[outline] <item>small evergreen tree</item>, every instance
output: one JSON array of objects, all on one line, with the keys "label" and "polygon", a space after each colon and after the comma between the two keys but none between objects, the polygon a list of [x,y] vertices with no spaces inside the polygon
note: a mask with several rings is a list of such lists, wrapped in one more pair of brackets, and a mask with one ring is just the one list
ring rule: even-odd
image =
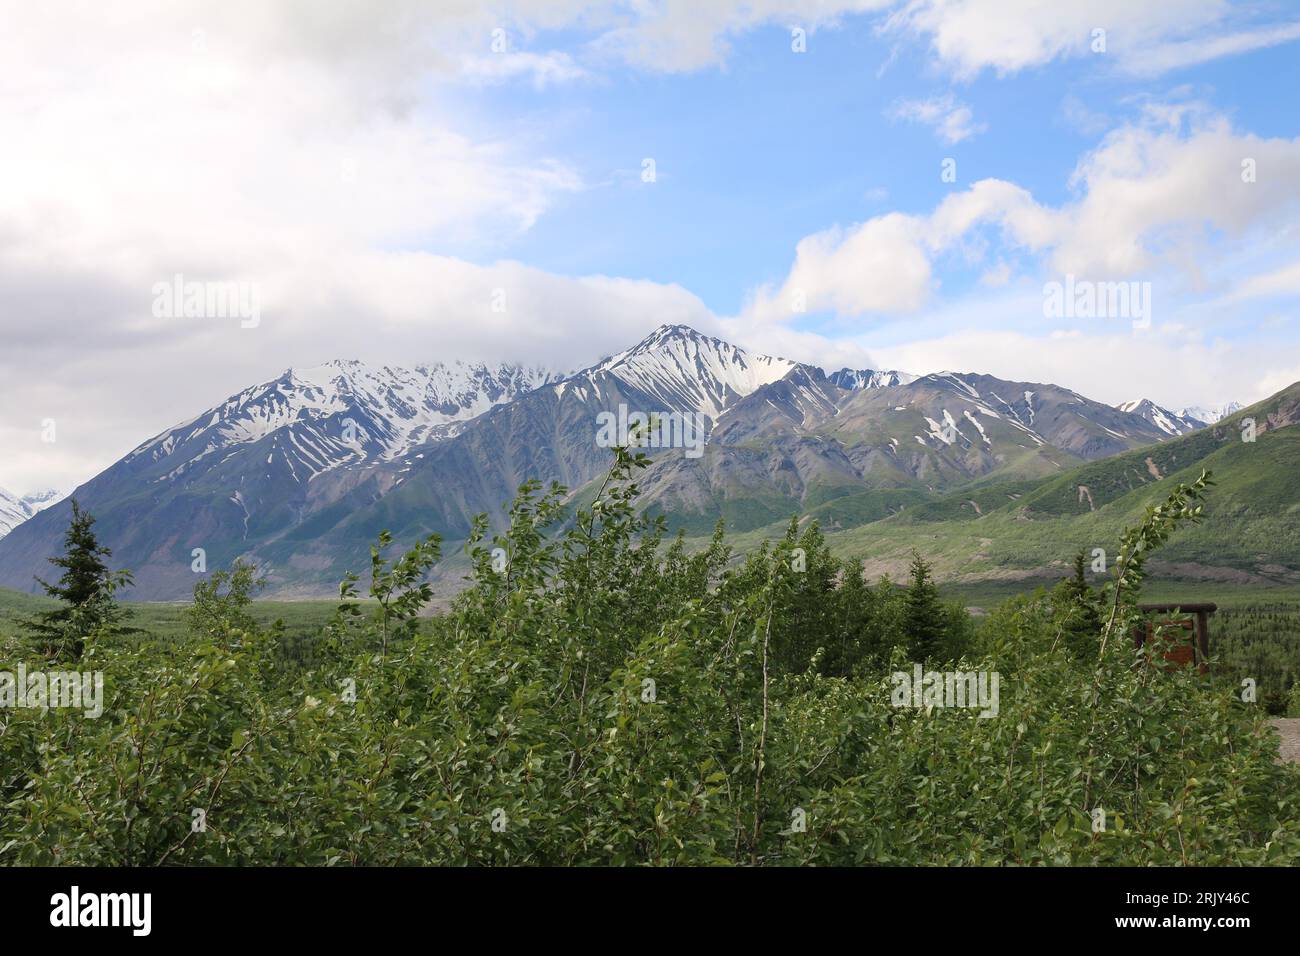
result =
[{"label": "small evergreen tree", "polygon": [[1068,598],[1077,603],[1093,605],[1092,609],[1097,617],[1097,624],[1100,625],[1100,619],[1095,607],[1095,594],[1087,582],[1085,572],[1086,559],[1085,552],[1079,551],[1074,558],[1074,571],[1072,576],[1063,580],[1061,586],[1062,593]]},{"label": "small evergreen tree", "polygon": [[1102,624],[1096,592],[1089,586],[1085,576],[1086,556],[1081,550],[1074,558],[1074,575],[1063,580],[1057,587],[1055,597],[1055,614],[1059,615],[1061,638],[1065,646],[1078,657],[1095,656],[1097,649]]},{"label": "small evergreen tree", "polygon": [[904,609],[904,630],[913,660],[924,661],[938,655],[944,645],[947,615],[938,595],[938,590],[932,579],[930,567],[915,550],[909,572],[911,580],[905,594]]},{"label": "small evergreen tree", "polygon": [[36,577],[46,594],[62,601],[61,607],[41,614],[27,622],[28,628],[35,634],[41,653],[53,659],[79,660],[83,653],[86,636],[97,633],[128,633],[131,629],[120,626],[130,615],[115,599],[116,590],[133,582],[129,571],[110,571],[104,560],[111,557],[111,550],[100,545],[92,529],[95,518],[82,510],[74,498],[72,519],[64,538],[64,555],[48,559],[64,571],[56,585]]}]

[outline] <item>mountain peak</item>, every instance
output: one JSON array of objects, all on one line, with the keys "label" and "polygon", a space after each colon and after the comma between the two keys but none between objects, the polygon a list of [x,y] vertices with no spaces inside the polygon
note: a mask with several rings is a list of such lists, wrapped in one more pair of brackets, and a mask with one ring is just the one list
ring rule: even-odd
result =
[{"label": "mountain peak", "polygon": [[1137,413],[1148,408],[1158,407],[1149,399],[1143,398],[1120,403],[1116,406],[1119,410],[1133,413]]},{"label": "mountain peak", "polygon": [[799,364],[785,359],[752,353],[715,337],[706,335],[688,326],[664,324],[631,348],[611,356],[581,374],[589,377],[603,372],[613,375],[665,409],[698,411],[714,420],[738,398],[746,396],[762,386],[779,380]]},{"label": "mountain peak", "polygon": [[668,337],[684,337],[705,338],[709,337],[688,325],[677,323],[664,323],[651,332],[647,338]]},{"label": "mountain peak", "polygon": [[1121,411],[1138,416],[1153,424],[1163,432],[1171,436],[1180,436],[1204,426],[1205,420],[1189,415],[1185,411],[1177,413],[1161,406],[1146,398],[1121,403],[1115,407]]},{"label": "mountain peak", "polygon": [[720,345],[728,344],[721,340],[703,333],[690,326],[682,324],[661,324],[635,345],[616,355],[627,356],[663,348],[675,342],[686,342],[709,343]]}]

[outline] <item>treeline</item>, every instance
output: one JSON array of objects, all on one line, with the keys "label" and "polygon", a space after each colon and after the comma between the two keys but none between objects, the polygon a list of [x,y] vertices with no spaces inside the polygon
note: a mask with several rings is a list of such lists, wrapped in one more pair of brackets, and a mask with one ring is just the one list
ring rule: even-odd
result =
[{"label": "treeline", "polygon": [[[248,612],[258,582],[249,566],[216,573],[196,589],[188,641],[157,647],[123,634],[112,613],[81,641],[45,636],[6,648],[4,658],[106,673],[105,710],[97,720],[64,709],[0,711],[0,862],[27,864],[451,864],[1252,864],[1300,862],[1296,769],[1277,764],[1276,740],[1228,682],[1153,666],[1129,642],[1145,556],[1198,514],[1207,479],[1179,488],[1121,541],[1112,582],[1099,594],[1079,575],[1055,590],[1010,600],[979,623],[941,601],[919,556],[906,583],[864,583],[857,565],[831,556],[817,528],[792,525],[785,538],[736,563],[721,531],[696,554],[635,508],[637,458],[618,448],[615,463],[593,506],[564,524],[563,488],[525,484],[511,510],[509,529],[490,540],[481,520],[468,544],[473,575],[447,614],[427,619],[427,573],[441,555],[436,537],[395,556],[386,534],[374,547],[365,603],[356,575],[343,582],[339,611],[304,656],[277,627],[259,628]],[[998,676],[997,716],[942,701],[901,699],[897,678],[921,669]]]},{"label": "treeline", "polygon": [[1249,677],[1257,683],[1262,705],[1271,713],[1300,717],[1300,612],[1294,605],[1262,603],[1221,609],[1213,617],[1213,652],[1238,681]]}]

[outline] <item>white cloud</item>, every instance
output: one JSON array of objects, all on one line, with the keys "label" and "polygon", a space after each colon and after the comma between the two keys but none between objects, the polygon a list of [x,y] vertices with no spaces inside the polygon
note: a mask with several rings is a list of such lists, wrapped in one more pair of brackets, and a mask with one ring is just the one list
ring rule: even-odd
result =
[{"label": "white cloud", "polygon": [[890,117],[920,123],[931,128],[939,139],[946,144],[956,144],[986,129],[986,125],[974,123],[972,110],[966,105],[956,102],[951,94],[921,100],[907,99],[898,101],[889,112]]},{"label": "white cloud", "polygon": [[885,214],[847,228],[834,228],[803,238],[796,247],[795,261],[781,286],[756,289],[745,312],[754,321],[765,323],[796,321],[802,312],[830,311],[845,316],[918,311],[928,303],[937,285],[931,265],[935,256],[958,245],[976,226],[998,224],[1011,245],[1024,245],[1034,249],[1043,248],[1058,231],[1054,213],[1037,205],[1027,191],[1011,183],[989,178],[947,197],[930,215]]},{"label": "white cloud", "polygon": [[[1289,41],[1300,36],[1295,23],[1240,25],[1250,10],[1237,10],[1226,0],[1093,0],[1086,4],[1062,3],[1057,0],[912,0],[890,14],[881,27],[885,33],[909,35],[927,41],[939,65],[958,78],[970,80],[987,68],[1002,77],[1060,59],[1090,59],[1105,69],[1114,66],[1123,72],[1148,76],[1200,62]],[[1104,53],[1097,50],[1095,30],[1104,30]],[[1206,30],[1219,34],[1207,38]]]},{"label": "white cloud", "polygon": [[717,333],[720,337],[757,353],[781,357],[819,367],[830,373],[846,367],[856,369],[881,368],[872,351],[849,339],[832,339],[816,332],[804,331],[773,325],[755,325],[741,318],[719,319]]},{"label": "white cloud", "polygon": [[[813,4],[796,0],[663,0],[654,4],[636,3],[629,6],[638,16],[619,18],[590,43],[594,52],[643,68],[667,72],[683,72],[724,65],[729,54],[731,38],[762,26],[779,26],[788,30],[801,27],[810,37],[817,29],[836,26],[843,16],[879,12],[895,4],[898,0],[817,0]],[[789,53],[788,39],[783,52]]]},{"label": "white cloud", "polygon": [[[1225,118],[1153,109],[1154,122],[1126,126],[1108,135],[1099,148],[1086,156],[1072,176],[1072,185],[1083,194],[1081,200],[1067,206],[1065,227],[1056,244],[1054,264],[1057,271],[1125,276],[1166,265],[1180,269],[1192,279],[1200,278],[1196,254],[1205,250],[1212,239],[1235,240],[1262,226],[1286,222],[1300,199],[1300,139],[1266,138],[1234,131]],[[1243,180],[1243,162],[1254,161],[1255,182]]]},{"label": "white cloud", "polygon": [[[788,275],[780,285],[756,290],[746,312],[756,322],[788,322],[799,318],[794,302],[804,301],[808,312],[829,311],[848,316],[920,311],[938,286],[932,275],[936,257],[960,249],[975,263],[985,257],[984,228],[997,229],[998,251],[1034,255],[1037,269],[1049,276],[1073,275],[1096,281],[1154,275],[1194,288],[1210,282],[1213,262],[1231,245],[1247,245],[1256,232],[1290,222],[1300,204],[1300,139],[1265,138],[1235,132],[1226,119],[1183,107],[1151,106],[1146,120],[1114,131],[1079,163],[1070,181],[1077,198],[1056,207],[1042,206],[1027,190],[1004,180],[986,179],[947,196],[929,215],[885,214],[847,228],[833,228],[801,239]],[[1243,179],[1244,160],[1253,160],[1254,181]],[[1005,283],[1010,277],[1000,263],[991,277]]]},{"label": "white cloud", "polygon": [[1227,56],[1232,56],[1293,41],[1300,38],[1300,23],[1286,23],[1260,29],[1246,30],[1235,33],[1156,45],[1126,59],[1123,64],[1124,71],[1135,76],[1153,76]]},{"label": "white cloud", "polygon": [[1005,286],[1011,280],[1012,272],[1010,264],[1004,261],[999,261],[981,275],[980,280],[981,284],[987,287],[994,288]]},{"label": "white cloud", "polygon": [[1300,297],[1300,260],[1274,270],[1245,278],[1225,297],[1225,301],[1234,302],[1258,297],[1279,296]]},{"label": "white cloud", "polygon": [[930,262],[920,242],[920,224],[915,217],[890,212],[848,229],[832,229],[806,237],[797,244],[793,266],[780,290],[758,289],[747,311],[753,319],[769,322],[787,321],[805,312],[831,311],[849,315],[874,312],[911,311],[920,308],[929,297],[932,279]]},{"label": "white cloud", "polygon": [[1090,109],[1083,101],[1073,94],[1067,94],[1062,101],[1060,111],[1060,118],[1067,127],[1084,136],[1094,136],[1104,132],[1112,126],[1110,119],[1105,115]]},{"label": "white cloud", "polygon": [[[1185,127],[1183,114],[1117,131],[1079,165],[1073,201],[1049,208],[1014,183],[989,178],[957,191],[927,213],[893,212],[808,236],[797,244],[789,273],[779,285],[759,290],[742,316],[718,320],[695,295],[675,285],[601,276],[560,276],[500,259],[504,245],[586,184],[571,158],[550,156],[516,126],[456,112],[458,83],[530,83],[539,88],[586,79],[610,60],[669,73],[724,65],[730,39],[761,26],[830,28],[843,16],[889,8],[888,0],[829,0],[812,5],[772,0],[607,4],[576,0],[527,0],[502,15],[473,0],[389,0],[383,4],[170,0],[0,4],[0,183],[0,375],[9,403],[0,412],[0,484],[14,490],[75,484],[162,428],[286,367],[351,356],[382,362],[511,357],[569,367],[625,346],[662,321],[684,322],[769,351],[830,366],[909,363],[870,356],[860,346],[790,329],[792,294],[805,293],[808,309],[849,316],[924,312],[937,289],[934,259],[955,249],[980,259],[978,233],[995,229],[1001,241],[990,282],[1011,283],[1009,250],[1045,257],[1049,268],[1136,274],[1159,268],[1196,272],[1211,231],[1238,238],[1293,213],[1300,172],[1296,141],[1241,135],[1216,118]],[[1063,32],[1049,23],[1056,4],[1028,4],[995,17],[977,3],[909,3],[891,27],[929,37],[940,60],[964,76],[989,66],[1005,73],[1076,52],[1093,18],[1069,11]],[[213,320],[157,320],[149,311],[153,284],[179,272],[193,279],[255,280],[263,291],[263,322],[256,330]],[[1224,4],[1198,0],[1180,6],[1181,27],[1165,3],[1148,14],[1128,0],[1099,6],[1114,49],[1174,49],[1168,56],[1224,55],[1226,47],[1170,48],[1198,26],[1219,22]],[[930,119],[941,137],[958,142],[976,128],[966,108],[954,101]],[[1290,273],[1237,280],[1242,295],[1292,287]],[[548,50],[540,39],[560,28],[588,39],[571,53]],[[1242,157],[1257,159],[1258,181],[1245,186],[1237,175]],[[58,421],[58,443],[40,443],[40,422]],[[508,31],[509,53],[491,53],[491,32]],[[506,292],[506,313],[487,308],[494,288]]]},{"label": "white cloud", "polygon": [[1009,380],[1055,384],[1074,389],[1086,397],[1111,404],[1145,397],[1167,407],[1221,404],[1234,399],[1248,405],[1300,380],[1300,347],[1286,346],[1262,354],[1257,347],[1204,340],[1197,334],[1159,326],[1139,335],[1128,329],[1068,329],[1040,334],[994,329],[965,329],[892,347],[873,348],[877,361],[920,374],[945,370],[981,372]]},{"label": "white cloud", "polygon": [[[0,414],[0,486],[20,491],[48,484],[72,486],[112,463],[144,439],[256,382],[269,380],[289,366],[311,366],[333,358],[357,358],[379,364],[414,364],[453,359],[539,363],[565,371],[625,347],[661,322],[684,323],[716,334],[721,328],[701,300],[678,286],[601,276],[564,277],[509,261],[484,266],[433,254],[330,249],[278,260],[256,273],[262,294],[262,323],[243,330],[237,319],[155,319],[149,314],[150,289],[112,276],[74,275],[75,286],[51,293],[68,274],[53,267],[49,273],[17,275],[0,271],[0,295],[21,297],[28,310],[7,330],[0,366],[6,396],[18,396]],[[41,422],[48,417],[57,421],[57,443],[41,441]],[[499,289],[506,311],[491,308]]]},{"label": "white cloud", "polygon": [[[0,413],[0,485],[15,489],[79,483],[161,428],[287,368],[350,355],[388,363],[476,356],[571,364],[578,339],[595,359],[668,318],[705,326],[712,319],[695,296],[669,285],[596,277],[554,276],[510,262],[482,266],[424,250],[464,250],[492,263],[502,246],[584,183],[570,163],[546,155],[515,125],[505,131],[442,107],[422,88],[438,77],[451,79],[470,46],[486,50],[492,22],[473,4],[249,4],[143,3],[67,8],[43,4],[6,17],[0,37],[0,180],[11,185],[0,192],[0,376],[7,401]],[[155,319],[151,313],[152,287],[178,273],[192,280],[255,281],[262,292],[263,321],[255,330],[220,320]],[[502,316],[486,308],[494,289],[506,289],[509,310]],[[57,421],[57,443],[40,442],[40,421]],[[565,13],[541,4],[538,21]]]},{"label": "white cloud", "polygon": [[486,84],[500,83],[522,76],[530,78],[533,86],[540,90],[551,86],[589,78],[589,72],[577,63],[569,53],[552,51],[544,54],[525,52],[465,56],[461,61],[460,75],[468,81]]}]

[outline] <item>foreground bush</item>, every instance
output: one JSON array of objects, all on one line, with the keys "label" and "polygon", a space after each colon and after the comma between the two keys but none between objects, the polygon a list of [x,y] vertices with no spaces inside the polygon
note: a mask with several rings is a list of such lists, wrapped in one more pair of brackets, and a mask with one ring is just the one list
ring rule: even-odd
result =
[{"label": "foreground bush", "polygon": [[[1196,511],[1199,488],[1181,489],[1127,538],[1105,606],[1084,588],[1017,598],[990,615],[976,635],[965,616],[934,602],[919,558],[911,589],[865,585],[855,567],[832,558],[813,527],[735,564],[720,533],[706,552],[690,555],[634,510],[633,460],[623,451],[597,501],[560,534],[562,488],[523,487],[507,532],[487,543],[482,525],[470,542],[473,579],[446,616],[421,620],[425,574],[439,555],[431,538],[390,563],[383,538],[371,566],[372,612],[355,600],[355,577],[346,582],[339,613],[304,666],[286,654],[276,630],[259,630],[246,614],[251,576],[241,569],[204,587],[191,617],[195,639],[165,648],[109,636],[88,639],[79,667],[107,673],[105,711],[98,720],[64,710],[0,710],[0,862],[31,864],[780,864],[1255,864],[1300,862],[1296,770],[1276,763],[1276,739],[1263,731],[1260,714],[1211,677],[1151,666],[1127,639],[1143,556]],[[1001,685],[996,717],[974,709],[897,707],[892,674],[926,662],[935,670],[998,672]],[[46,667],[36,655],[15,646],[3,656]]]}]

